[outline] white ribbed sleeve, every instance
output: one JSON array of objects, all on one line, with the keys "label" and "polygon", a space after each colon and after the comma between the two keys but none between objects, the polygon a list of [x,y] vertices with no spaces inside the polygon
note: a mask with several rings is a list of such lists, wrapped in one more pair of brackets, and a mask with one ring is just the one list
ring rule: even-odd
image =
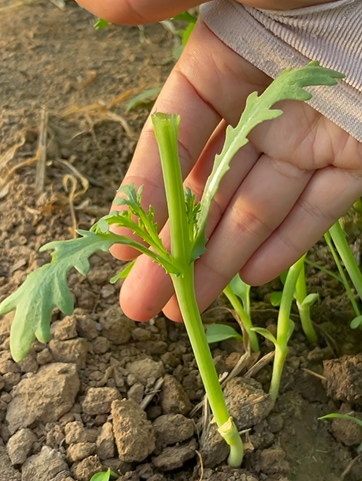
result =
[{"label": "white ribbed sleeve", "polygon": [[321,87],[313,91],[313,97],[309,102],[314,108],[362,142],[362,0],[342,0],[316,6],[286,11],[274,11],[251,8],[229,0],[218,0],[202,5],[201,16],[210,29],[227,45],[241,56],[273,78],[284,68],[304,66],[309,60],[318,60],[322,66],[337,70],[345,74],[346,78],[334,87]]}]

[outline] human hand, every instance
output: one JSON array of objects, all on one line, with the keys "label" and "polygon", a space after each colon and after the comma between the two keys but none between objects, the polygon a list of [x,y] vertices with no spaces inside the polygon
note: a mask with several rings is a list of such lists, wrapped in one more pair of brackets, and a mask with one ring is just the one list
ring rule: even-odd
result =
[{"label": "human hand", "polygon": [[[221,185],[210,213],[207,235],[209,239],[206,252],[195,264],[195,282],[199,306],[202,311],[215,299],[237,271],[248,284],[261,284],[275,277],[307,251],[362,193],[362,147],[356,140],[306,104],[289,101],[278,104],[285,114],[277,119],[260,125],[249,136],[250,141],[236,156]],[[209,174],[215,153],[220,151],[226,124],[235,124],[244,108],[246,97],[253,91],[262,92],[272,80],[224,45],[203,23],[199,20],[180,59],[166,83],[155,105],[155,111],[176,113],[181,116],[179,135],[180,162],[186,185],[199,197]],[[170,278],[147,257],[141,255],[123,285],[121,295],[121,305],[126,315],[137,320],[149,319],[163,309],[167,317],[181,321]],[[122,184],[144,185],[143,200],[145,206],[153,204],[159,227],[166,225],[167,213],[157,148],[150,122],[146,121],[131,166]],[[153,2],[152,13],[147,11],[148,0],[133,1],[131,11],[127,2],[107,0],[96,14],[109,20],[136,23],[155,20],[175,14],[172,2],[165,1]],[[120,245],[113,254],[122,259],[128,259],[135,254]],[[181,11],[194,5],[191,0],[186,0],[177,11]],[[98,0],[82,0],[87,7],[97,6]],[[161,233],[166,245],[167,239],[167,224]]]}]

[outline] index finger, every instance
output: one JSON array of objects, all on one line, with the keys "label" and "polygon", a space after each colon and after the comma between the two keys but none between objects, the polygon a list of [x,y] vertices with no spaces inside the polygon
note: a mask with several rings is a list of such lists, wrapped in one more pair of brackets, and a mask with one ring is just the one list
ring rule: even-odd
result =
[{"label": "index finger", "polygon": [[91,12],[95,15],[113,23],[117,23],[129,25],[137,25],[155,22],[173,17],[177,14],[194,7],[200,4],[200,0],[184,0],[175,2],[167,0],[102,0],[102,3],[98,0],[76,0],[79,4]]}]

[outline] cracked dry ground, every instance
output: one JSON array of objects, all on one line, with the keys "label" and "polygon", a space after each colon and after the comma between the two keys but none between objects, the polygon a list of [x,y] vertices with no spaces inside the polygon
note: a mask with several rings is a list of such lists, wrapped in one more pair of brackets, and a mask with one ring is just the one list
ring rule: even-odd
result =
[{"label": "cracked dry ground", "polygon": [[[246,453],[243,469],[229,469],[225,463],[227,452],[212,424],[203,434],[201,410],[193,410],[203,400],[203,389],[183,326],[172,323],[160,316],[148,323],[137,324],[125,317],[118,306],[118,287],[107,282],[120,265],[104,253],[91,258],[92,269],[86,279],[72,271],[69,278],[77,310],[67,318],[54,311],[50,344],[35,343],[29,355],[20,363],[13,362],[8,348],[12,313],[0,319],[0,481],[88,481],[94,473],[109,467],[124,481],[211,480],[274,481],[362,481],[362,466],[355,449],[362,437],[359,427],[339,420],[329,424],[317,421],[318,416],[334,411],[362,411],[361,358],[361,337],[347,328],[351,313],[345,298],[324,274],[310,271],[310,287],[322,297],[312,315],[328,338],[345,342],[326,344],[322,335],[318,347],[308,347],[298,327],[292,339],[279,399],[273,408],[266,394],[272,370],[269,363],[251,376],[245,375],[249,366],[225,386],[225,397],[240,430],[245,431]],[[0,98],[1,102],[0,187],[0,300],[10,294],[24,279],[26,274],[49,260],[46,254],[37,252],[40,246],[51,240],[71,237],[73,224],[69,202],[69,188],[76,179],[75,218],[77,227],[88,228],[96,218],[105,214],[130,160],[147,109],[126,113],[124,101],[128,96],[163,83],[171,66],[172,37],[161,25],[147,26],[143,33],[136,27],[112,27],[99,33],[92,30],[92,17],[70,2],[63,12],[46,0],[3,11],[0,33]],[[242,344],[230,340],[212,347],[218,373],[231,372],[244,353]],[[36,156],[41,125],[41,110],[47,110],[47,162],[44,190],[35,190],[36,163],[31,161]],[[275,332],[276,312],[264,301],[273,285],[253,289],[254,322]],[[220,309],[207,314],[205,320],[233,321]],[[313,251],[314,260],[329,263],[323,245]],[[264,342],[261,353],[266,354],[273,348]],[[23,162],[30,164],[12,172],[11,168]],[[326,379],[312,376],[310,370]]]}]

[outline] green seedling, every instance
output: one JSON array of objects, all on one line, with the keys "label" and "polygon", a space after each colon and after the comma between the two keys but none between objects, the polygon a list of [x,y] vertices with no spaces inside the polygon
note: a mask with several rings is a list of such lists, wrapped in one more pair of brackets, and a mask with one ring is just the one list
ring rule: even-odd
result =
[{"label": "green seedling", "polygon": [[290,319],[290,315],[296,286],[300,271],[304,261],[304,256],[289,269],[286,277],[277,320],[277,338],[266,328],[252,328],[253,331],[261,335],[275,345],[275,353],[271,383],[269,391],[269,395],[274,402],[277,398],[287,352],[288,342],[294,330],[294,322]]},{"label": "green seedling", "polygon": [[[307,339],[311,344],[315,344],[317,341],[317,336],[310,317],[310,310],[312,306],[318,299],[318,294],[314,293],[307,294],[307,290],[305,276],[305,269],[306,253],[302,258],[297,261],[299,267],[299,273],[295,287],[294,296],[298,310],[302,328]],[[271,294],[270,299],[271,304],[275,307],[281,306],[282,299],[284,294],[284,290],[282,291],[276,291]],[[288,270],[279,277],[284,285],[288,274]]]},{"label": "green seedling", "polygon": [[143,105],[154,101],[155,99],[161,91],[162,87],[159,86],[157,87],[145,90],[133,97],[127,102],[126,106],[126,110],[127,112],[141,105]]},{"label": "green seedling", "polygon": [[352,252],[348,244],[339,220],[329,229],[329,232],[325,234],[325,240],[330,250],[335,262],[340,275],[341,280],[343,284],[348,297],[355,312],[356,316],[352,321],[350,327],[354,329],[362,325],[362,318],[361,314],[350,287],[339,259],[341,259],[347,272],[360,299],[362,299],[362,274],[355,260]]},{"label": "green seedling", "polygon": [[252,330],[253,324],[252,326],[250,307],[250,286],[242,281],[237,274],[223,291],[224,294],[227,298],[238,316],[249,339],[250,347],[253,352],[259,352],[260,349],[258,339],[256,333]]},{"label": "green seedling", "polygon": [[[341,419],[354,422],[362,428],[362,420],[350,415],[344,414],[334,413],[332,413],[318,418],[319,420],[334,419]],[[360,444],[357,448],[357,452],[360,453],[362,452],[362,440]]]},{"label": "green seedling", "polygon": [[[194,261],[205,252],[207,240],[205,233],[208,214],[219,185],[236,152],[248,142],[247,136],[253,128],[262,122],[282,116],[282,110],[270,108],[277,102],[290,99],[302,101],[309,100],[312,95],[303,88],[315,85],[335,85],[337,79],[344,77],[340,73],[319,66],[318,62],[311,62],[303,68],[283,71],[260,96],[255,91],[247,99],[245,109],[236,127],[227,126],[225,140],[221,153],[216,155],[212,171],[208,179],[200,202],[196,203],[195,197],[188,189],[184,192],[178,153],[178,128],[180,119],[177,115],[157,113],[151,116],[159,151],[169,216],[169,225],[171,246],[168,252],[159,236],[152,205],[145,211],[141,204],[142,187],[137,190],[131,184],[121,188],[116,202],[124,208],[121,212],[113,212],[99,220],[90,231],[78,231],[80,238],[47,244],[42,250],[52,250],[52,261],[29,275],[23,285],[14,293],[0,304],[0,314],[16,309],[10,336],[10,349],[15,362],[21,360],[28,352],[34,339],[44,342],[49,340],[51,315],[54,307],[58,307],[63,314],[70,315],[73,309],[73,301],[67,285],[67,272],[73,267],[83,275],[87,274],[89,267],[88,258],[98,250],[107,251],[112,245],[117,243],[130,246],[150,257],[170,275],[183,319],[218,430],[230,447],[228,462],[231,466],[240,466],[243,458],[243,445],[235,424],[228,413],[206,338],[196,300],[194,285]],[[281,304],[276,345],[276,364],[280,374],[286,354],[286,346],[293,329],[289,316],[290,308],[299,272],[291,267],[285,284],[286,294]],[[109,226],[128,228],[146,244],[112,232]],[[271,394],[275,399],[278,385],[273,375]]]},{"label": "green seedling", "polygon": [[109,481],[112,479],[118,479],[119,477],[118,475],[109,469],[107,471],[94,474],[90,480],[91,481]]},{"label": "green seedling", "polygon": [[177,35],[181,38],[181,44],[174,49],[172,54],[174,59],[178,60],[179,59],[186,44],[195,26],[197,20],[196,16],[192,15],[187,11],[175,16],[172,20],[176,20],[184,22],[187,24],[185,28],[180,30],[176,31]]}]

